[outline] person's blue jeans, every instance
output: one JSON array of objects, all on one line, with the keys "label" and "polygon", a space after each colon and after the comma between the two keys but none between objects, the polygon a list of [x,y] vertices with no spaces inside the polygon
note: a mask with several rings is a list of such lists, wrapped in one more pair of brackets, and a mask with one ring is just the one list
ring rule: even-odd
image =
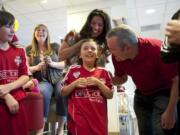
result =
[{"label": "person's blue jeans", "polygon": [[56,114],[59,116],[64,117],[64,119],[66,119],[67,111],[67,101],[66,97],[61,95],[60,90],[61,89],[60,86],[61,81],[59,82],[55,85],[55,88],[56,92],[55,90],[56,102]]},{"label": "person's blue jeans", "polygon": [[64,97],[61,96],[58,91],[59,91],[59,86],[58,88],[60,81],[56,84],[54,85],[50,83],[47,81],[42,81],[39,83],[39,87],[43,96],[44,100],[43,98],[44,102],[44,117],[46,120],[48,116],[50,101],[52,97],[54,91],[55,92],[56,100],[57,98],[56,109],[57,115],[62,116],[64,116],[65,118],[66,114],[66,104],[64,103],[65,101],[64,102]]},{"label": "person's blue jeans", "polygon": [[139,133],[139,135],[174,135],[175,128],[174,128],[170,130],[166,130],[161,127],[161,116],[162,114],[165,110],[168,104],[169,100],[169,92],[168,94],[165,92],[160,93],[149,96],[145,96],[140,94],[141,93],[136,92],[134,98],[134,108],[138,123]]},{"label": "person's blue jeans", "polygon": [[53,92],[53,86],[51,85],[52,84],[46,81],[42,81],[39,83],[39,87],[43,96],[44,104],[44,114],[45,120],[48,116],[49,106],[50,102]]}]

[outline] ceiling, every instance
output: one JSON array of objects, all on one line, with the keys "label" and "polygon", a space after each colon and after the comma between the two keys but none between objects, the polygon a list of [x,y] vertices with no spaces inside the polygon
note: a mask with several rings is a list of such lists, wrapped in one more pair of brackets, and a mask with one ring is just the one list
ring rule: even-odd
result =
[{"label": "ceiling", "polygon": [[[128,16],[129,24],[133,24],[131,25],[136,28],[141,35],[149,37],[156,37],[163,38],[164,36],[164,28],[166,23],[177,10],[180,9],[180,0],[127,0],[126,3],[127,1]],[[155,13],[151,14],[147,14],[145,11],[149,9],[154,9],[155,11]]]},{"label": "ceiling", "polygon": [[[59,37],[63,37],[67,33],[69,20],[71,20],[71,23],[75,23],[76,19],[68,19],[68,16],[74,15],[78,13],[87,12],[87,13],[91,10],[95,8],[99,8],[104,9],[110,14],[112,19],[119,19],[124,16],[127,20],[127,23],[133,27],[138,33],[144,36],[152,37],[163,38],[163,31],[165,24],[170,18],[174,12],[180,8],[180,0],[42,0],[47,2],[45,3],[40,0],[0,0],[3,4],[6,10],[14,14],[17,19],[19,23],[19,28],[17,34],[20,39],[20,43],[25,45],[30,44],[33,30],[36,24],[43,23],[47,25],[51,33],[50,32],[53,41],[59,41]],[[145,11],[149,9],[154,9],[155,13],[150,14],[146,14]]]}]

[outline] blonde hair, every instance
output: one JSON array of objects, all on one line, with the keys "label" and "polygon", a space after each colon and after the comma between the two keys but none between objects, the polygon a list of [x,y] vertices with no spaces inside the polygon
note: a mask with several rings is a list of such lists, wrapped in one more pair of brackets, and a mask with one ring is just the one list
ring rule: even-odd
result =
[{"label": "blonde hair", "polygon": [[35,34],[36,30],[40,27],[45,27],[45,28],[47,32],[47,37],[45,41],[45,47],[47,48],[45,52],[43,53],[46,55],[51,55],[52,53],[52,49],[50,43],[50,38],[48,29],[46,25],[42,24],[38,24],[35,28],[33,33],[31,46],[32,46],[31,52],[31,56],[39,56],[40,55],[40,51],[38,46],[38,42],[35,36]]}]

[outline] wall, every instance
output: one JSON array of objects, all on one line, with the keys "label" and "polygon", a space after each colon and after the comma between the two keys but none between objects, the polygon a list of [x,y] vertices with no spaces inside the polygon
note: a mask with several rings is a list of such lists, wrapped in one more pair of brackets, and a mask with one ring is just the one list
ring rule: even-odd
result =
[{"label": "wall", "polygon": [[[67,33],[67,8],[65,7],[60,8],[62,9],[54,10],[50,10],[49,13],[54,14],[49,17],[45,16],[43,20],[43,15],[39,16],[39,20],[38,18],[35,22],[27,24],[27,20],[19,19],[17,18],[19,22],[19,28],[16,33],[18,36],[20,43],[20,44],[25,46],[31,44],[33,32],[34,29],[37,24],[45,24],[48,28],[50,34],[50,38],[51,42],[55,42],[60,43],[60,39]],[[57,21],[52,21],[51,22],[52,18],[56,18]],[[37,13],[39,12],[35,13],[33,14],[39,14]],[[57,13],[54,13],[55,12]],[[33,20],[33,17],[32,18]],[[45,18],[46,17],[48,18]]]}]

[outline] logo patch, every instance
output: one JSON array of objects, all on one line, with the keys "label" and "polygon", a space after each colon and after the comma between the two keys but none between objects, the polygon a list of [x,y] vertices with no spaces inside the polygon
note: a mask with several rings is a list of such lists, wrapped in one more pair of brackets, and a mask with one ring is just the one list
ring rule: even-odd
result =
[{"label": "logo patch", "polygon": [[80,74],[79,70],[78,72],[74,72],[73,75],[75,78],[78,78]]},{"label": "logo patch", "polygon": [[104,84],[106,83],[105,79],[103,78],[98,79]]},{"label": "logo patch", "polygon": [[22,62],[22,60],[20,56],[16,56],[15,60],[14,61],[18,67]]}]

